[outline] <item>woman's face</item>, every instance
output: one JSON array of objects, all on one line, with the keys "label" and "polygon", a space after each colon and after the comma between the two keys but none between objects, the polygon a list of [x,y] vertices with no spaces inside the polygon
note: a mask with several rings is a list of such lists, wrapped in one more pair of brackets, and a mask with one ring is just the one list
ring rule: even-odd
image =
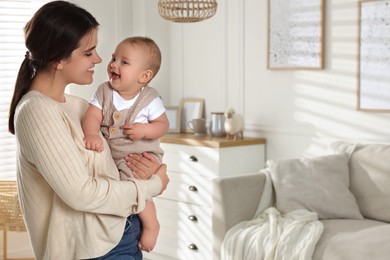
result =
[{"label": "woman's face", "polygon": [[66,84],[73,83],[83,85],[92,83],[93,79],[94,69],[93,71],[94,66],[102,61],[96,50],[97,42],[97,29],[94,29],[86,35],[80,42],[80,46],[72,52],[71,57],[65,61],[62,61],[63,67],[62,71]]}]

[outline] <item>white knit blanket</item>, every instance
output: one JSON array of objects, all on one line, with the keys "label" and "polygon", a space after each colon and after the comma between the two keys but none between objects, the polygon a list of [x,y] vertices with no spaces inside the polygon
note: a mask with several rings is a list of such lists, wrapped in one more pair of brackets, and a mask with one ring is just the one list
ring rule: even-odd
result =
[{"label": "white knit blanket", "polygon": [[229,230],[225,236],[222,247],[221,254],[222,260],[308,260],[312,259],[314,249],[323,231],[323,226],[316,213],[305,210],[296,210],[283,215],[274,207],[265,208],[272,203],[272,185],[268,169],[263,171],[267,177],[261,201],[254,219],[238,223]]}]

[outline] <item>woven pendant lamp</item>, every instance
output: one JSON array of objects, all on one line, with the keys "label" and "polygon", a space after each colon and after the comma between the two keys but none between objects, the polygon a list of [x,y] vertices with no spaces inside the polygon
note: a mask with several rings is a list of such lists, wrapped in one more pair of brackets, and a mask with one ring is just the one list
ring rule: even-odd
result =
[{"label": "woven pendant lamp", "polygon": [[198,22],[212,17],[216,12],[217,8],[217,4],[216,0],[159,0],[158,4],[158,8],[160,16],[167,20],[175,22],[184,23],[189,23]]}]

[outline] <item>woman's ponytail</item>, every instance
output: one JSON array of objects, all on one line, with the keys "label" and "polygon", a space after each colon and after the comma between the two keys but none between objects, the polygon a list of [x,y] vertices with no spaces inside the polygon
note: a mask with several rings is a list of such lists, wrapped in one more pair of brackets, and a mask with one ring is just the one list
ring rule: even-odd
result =
[{"label": "woman's ponytail", "polygon": [[23,96],[23,95],[27,93],[30,87],[33,78],[35,74],[35,70],[33,64],[33,62],[28,51],[27,51],[24,59],[20,67],[15,84],[14,93],[11,101],[9,113],[8,129],[10,133],[15,134],[14,118],[15,114],[16,107],[19,102]]}]

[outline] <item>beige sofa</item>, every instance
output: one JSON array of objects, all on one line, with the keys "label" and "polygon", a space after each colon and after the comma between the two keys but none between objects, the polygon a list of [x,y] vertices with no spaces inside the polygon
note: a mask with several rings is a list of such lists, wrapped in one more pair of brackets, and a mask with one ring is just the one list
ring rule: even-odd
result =
[{"label": "beige sofa", "polygon": [[[305,161],[301,159],[279,160],[270,164],[270,172],[274,171],[273,178],[273,186],[274,206],[284,212],[301,207],[313,211],[321,212],[318,217],[324,227],[323,232],[315,247],[312,260],[383,260],[390,259],[390,144],[355,144],[343,142],[336,142],[331,145],[329,152],[337,157],[338,162],[334,162],[335,158],[327,155]],[[226,233],[231,227],[240,222],[251,220],[254,216],[260,201],[267,176],[263,173],[249,173],[244,175],[215,179],[213,183],[214,197],[213,231],[215,236],[214,253],[213,259],[220,259],[221,246]],[[304,177],[307,188],[300,182],[291,177],[301,178],[300,173],[306,171],[310,176],[322,172],[318,178],[331,175],[329,180]],[[346,166],[337,166],[340,162],[340,154],[347,153]],[[344,179],[338,179],[343,169],[347,169]],[[313,199],[314,205],[307,201],[300,204],[300,200],[306,200],[306,198]],[[327,198],[321,198],[321,191],[331,200],[326,202]],[[277,180],[286,176],[285,182]],[[327,205],[331,211],[324,209]],[[294,190],[294,185],[299,187]]]}]

